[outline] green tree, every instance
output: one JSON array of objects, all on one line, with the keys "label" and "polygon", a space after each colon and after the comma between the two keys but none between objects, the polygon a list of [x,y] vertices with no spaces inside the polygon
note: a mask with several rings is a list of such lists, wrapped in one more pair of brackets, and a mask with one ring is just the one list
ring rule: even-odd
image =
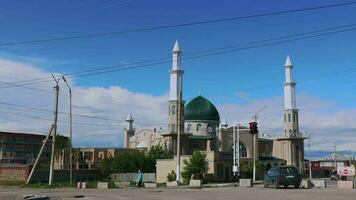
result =
[{"label": "green tree", "polygon": [[200,177],[201,179],[208,171],[208,163],[206,159],[206,154],[202,152],[196,151],[194,153],[193,151],[192,157],[188,160],[190,161],[185,160],[182,162],[186,165],[185,166],[182,173],[183,181],[184,183],[188,183],[192,175],[196,175]]},{"label": "green tree", "polygon": [[63,136],[58,134],[55,139],[56,139],[55,144],[55,155],[56,157],[60,155],[61,151],[64,149],[69,148],[68,137]]},{"label": "green tree", "polygon": [[166,159],[173,158],[173,154],[172,154],[160,146],[153,146],[147,154],[141,151],[136,150],[132,150],[124,152],[116,157],[112,157],[104,159],[101,166],[103,172],[107,173],[134,173],[139,170],[145,173],[151,173],[156,171],[156,159]]},{"label": "green tree", "polygon": [[173,153],[165,149],[161,146],[159,145],[155,145],[157,146],[152,146],[149,152],[148,153],[148,157],[154,158],[155,159],[172,159],[173,157]]}]

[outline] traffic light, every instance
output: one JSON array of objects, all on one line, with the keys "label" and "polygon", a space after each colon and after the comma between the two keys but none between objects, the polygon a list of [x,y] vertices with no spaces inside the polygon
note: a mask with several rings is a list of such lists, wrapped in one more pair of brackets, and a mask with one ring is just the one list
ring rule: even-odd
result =
[{"label": "traffic light", "polygon": [[249,123],[250,127],[250,133],[253,134],[258,134],[258,131],[257,122],[251,122]]}]

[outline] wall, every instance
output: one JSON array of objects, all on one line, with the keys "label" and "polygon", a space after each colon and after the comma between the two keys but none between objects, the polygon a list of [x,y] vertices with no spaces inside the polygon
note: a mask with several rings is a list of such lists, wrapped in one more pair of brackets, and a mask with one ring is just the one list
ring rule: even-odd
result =
[{"label": "wall", "polygon": [[[102,178],[100,171],[96,170],[73,170],[73,182],[81,181],[96,180],[101,180]],[[65,182],[69,181],[69,170],[55,170],[54,173],[53,178],[54,176],[54,182]],[[47,171],[35,171],[31,180],[31,182],[48,182],[49,175],[49,171],[45,170]]]},{"label": "wall", "polygon": [[[218,171],[217,166],[220,165],[225,169],[225,167],[228,167],[229,174],[228,181],[232,180],[231,179],[231,175],[232,167],[231,169],[232,163],[232,158],[227,160],[226,159],[222,159],[219,152],[215,152],[211,151],[207,152],[203,152],[206,154],[206,159],[208,163],[208,170],[206,179],[210,181],[225,181],[225,171],[223,171],[223,173],[222,177],[218,177],[217,174]],[[167,181],[167,175],[172,171],[176,172],[176,157],[173,159],[165,159],[157,160],[156,169],[156,179],[158,183],[168,182]],[[185,166],[183,161],[186,160],[190,160],[188,159],[192,156],[183,155],[182,157],[181,155],[180,169],[182,173],[184,167]]]},{"label": "wall", "polygon": [[3,165],[5,166],[0,166],[0,181],[24,181],[27,179],[29,172],[29,166],[27,165]]},{"label": "wall", "polygon": [[[110,174],[110,177],[111,181],[118,182],[135,182],[137,177],[138,173],[118,173],[114,174]],[[143,173],[143,182],[156,182],[156,174],[154,173]]]}]

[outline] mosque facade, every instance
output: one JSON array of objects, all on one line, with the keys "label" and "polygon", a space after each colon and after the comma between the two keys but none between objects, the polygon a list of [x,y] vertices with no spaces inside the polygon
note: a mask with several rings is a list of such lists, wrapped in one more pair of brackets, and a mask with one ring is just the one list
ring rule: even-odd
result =
[{"label": "mosque facade", "polygon": [[[206,98],[200,95],[194,98],[185,104],[183,97],[183,75],[184,71],[181,67],[181,60],[182,52],[177,40],[172,51],[172,68],[170,71],[170,99],[168,103],[169,108],[168,116],[167,129],[143,129],[136,131],[133,127],[134,119],[130,113],[127,118],[127,128],[125,129],[124,146],[126,148],[138,149],[148,151],[152,146],[159,145],[172,152],[176,155],[177,151],[178,134],[180,143],[179,150],[182,160],[189,158],[193,151],[202,151],[206,153],[209,164],[209,176],[216,181],[230,181],[232,177],[233,153],[233,131],[238,130],[240,149],[239,147],[240,162],[251,162],[255,159],[258,164],[265,166],[266,170],[273,166],[282,165],[292,165],[298,168],[300,172],[303,172],[304,160],[304,143],[305,137],[299,132],[298,113],[296,102],[295,88],[296,84],[293,80],[293,66],[289,57],[287,59],[284,68],[285,72],[284,95],[284,113],[280,116],[284,118],[283,131],[279,137],[274,138],[268,137],[263,134],[254,135],[250,133],[249,127],[241,124],[227,124],[225,120],[220,118],[217,108]],[[157,182],[166,182],[167,174],[172,171],[176,171],[176,167],[177,157],[171,160],[157,160]]]}]

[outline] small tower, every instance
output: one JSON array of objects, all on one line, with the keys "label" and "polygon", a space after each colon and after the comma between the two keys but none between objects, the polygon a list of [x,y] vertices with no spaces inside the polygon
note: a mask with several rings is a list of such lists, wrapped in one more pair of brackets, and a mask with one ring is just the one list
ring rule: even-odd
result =
[{"label": "small tower", "polygon": [[298,110],[296,107],[296,103],[295,88],[296,84],[293,80],[293,70],[292,72],[293,67],[289,55],[286,60],[285,67],[285,73],[284,94],[284,136],[287,137],[296,137],[299,135],[298,114]]},{"label": "small tower", "polygon": [[132,113],[129,113],[126,119],[127,125],[126,129],[123,131],[125,131],[124,140],[124,148],[129,148],[129,144],[130,138],[131,137],[135,134],[135,129],[134,131],[133,124],[134,120],[131,114]]}]

